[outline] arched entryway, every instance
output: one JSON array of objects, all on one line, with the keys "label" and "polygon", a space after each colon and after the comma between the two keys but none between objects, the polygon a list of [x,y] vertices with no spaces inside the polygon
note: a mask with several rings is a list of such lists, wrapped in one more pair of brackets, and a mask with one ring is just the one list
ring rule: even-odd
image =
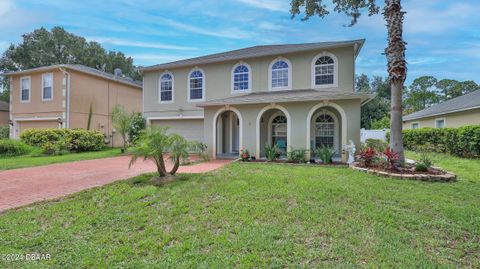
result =
[{"label": "arched entryway", "polygon": [[291,119],[289,113],[284,107],[277,105],[270,105],[260,111],[257,118],[257,149],[256,154],[260,157],[265,157],[265,145],[275,145],[278,147],[280,155],[285,155],[290,146],[290,133]]},{"label": "arched entryway", "polygon": [[215,114],[213,124],[213,158],[236,158],[239,156],[239,152],[242,146],[242,118],[240,113],[237,109],[229,107],[231,108],[222,108]]},{"label": "arched entryway", "polygon": [[346,142],[346,119],[344,110],[336,104],[332,103],[324,103],[314,106],[309,113],[307,119],[307,132],[306,147],[310,149],[313,154],[318,147],[326,147],[334,149],[336,158],[342,158],[342,147]]}]

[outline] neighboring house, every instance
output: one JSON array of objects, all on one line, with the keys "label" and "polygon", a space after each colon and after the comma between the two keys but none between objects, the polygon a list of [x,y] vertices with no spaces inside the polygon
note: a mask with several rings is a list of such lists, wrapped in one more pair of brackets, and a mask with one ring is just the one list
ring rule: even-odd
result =
[{"label": "neighboring house", "polygon": [[7,102],[1,101],[0,102],[0,127],[9,124],[9,105]]},{"label": "neighboring house", "polygon": [[[11,137],[18,138],[22,132],[28,129],[61,128],[87,128],[90,106],[92,107],[91,129],[98,130],[105,135],[107,144],[111,141],[112,133],[111,110],[117,104],[124,106],[127,111],[134,112],[141,112],[142,100],[142,88],[141,83],[122,76],[119,69],[115,75],[103,72],[96,69],[80,65],[61,64],[2,74],[10,78],[10,99],[11,104],[10,119],[13,125],[11,129]],[[117,146],[121,141],[117,134],[114,141]]]},{"label": "neighboring house", "polygon": [[355,60],[365,40],[352,41],[281,45],[258,46],[147,67],[142,69],[144,77],[144,92],[143,103],[144,115],[151,125],[169,126],[171,132],[176,132],[191,140],[203,141],[207,146],[212,157],[238,156],[238,152],[243,148],[247,149],[258,157],[263,157],[265,144],[276,144],[283,152],[295,149],[311,149],[324,145],[335,149],[338,157],[345,157],[342,148],[351,140],[358,146],[360,142],[360,113],[362,105],[375,96],[354,91]]},{"label": "neighboring house", "polygon": [[414,129],[426,127],[438,128],[449,127],[459,127],[467,125],[476,125],[480,124],[480,90],[449,100],[403,117],[403,129]]}]

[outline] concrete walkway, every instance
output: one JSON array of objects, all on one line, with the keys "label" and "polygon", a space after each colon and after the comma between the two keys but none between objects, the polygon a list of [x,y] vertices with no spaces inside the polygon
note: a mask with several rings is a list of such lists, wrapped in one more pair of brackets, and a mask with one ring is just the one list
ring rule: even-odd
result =
[{"label": "concrete walkway", "polygon": [[[14,208],[45,200],[54,199],[87,189],[107,184],[119,180],[127,179],[144,173],[157,171],[155,165],[150,161],[139,161],[129,169],[128,166],[130,157],[126,156],[119,157],[73,162],[28,168],[0,171],[0,212]],[[181,166],[177,173],[202,173],[217,169],[231,162],[227,160],[215,160],[208,162],[200,163],[188,166]],[[168,165],[170,170],[171,165]]]}]

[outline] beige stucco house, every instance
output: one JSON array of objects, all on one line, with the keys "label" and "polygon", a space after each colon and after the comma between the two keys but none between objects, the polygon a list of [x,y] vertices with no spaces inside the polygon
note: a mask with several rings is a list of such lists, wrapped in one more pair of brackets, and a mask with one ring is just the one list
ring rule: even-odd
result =
[{"label": "beige stucco house", "polygon": [[5,125],[9,124],[9,105],[7,102],[1,101],[0,102],[0,127]]},{"label": "beige stucco house", "polygon": [[469,125],[480,125],[480,90],[477,91],[455,98],[403,117],[403,129],[414,129],[426,127],[436,128],[451,127],[459,127]]},{"label": "beige stucco house", "polygon": [[[118,104],[123,106],[127,110],[131,112],[142,112],[142,88],[141,83],[122,76],[120,71],[115,75],[103,72],[96,69],[80,65],[61,64],[2,74],[10,78],[10,95],[11,109],[9,117],[11,124],[11,138],[18,138],[23,131],[33,128],[43,129],[48,128],[87,128],[88,117],[91,105],[92,109],[92,118],[90,128],[101,132],[105,135],[107,143],[111,143],[112,132],[111,113],[113,107]],[[121,139],[115,134],[114,144],[119,145]]]},{"label": "beige stucco house", "polygon": [[362,105],[375,96],[354,91],[355,60],[365,40],[348,41],[282,45],[258,46],[147,67],[142,70],[144,76],[143,107],[144,116],[151,125],[170,126],[170,131],[178,133],[191,140],[203,141],[207,146],[212,157],[238,156],[239,149],[245,148],[258,157],[263,157],[265,144],[276,144],[283,152],[295,149],[311,149],[324,145],[335,148],[338,157],[344,157],[343,148],[351,139],[358,146],[360,142],[360,109]]}]

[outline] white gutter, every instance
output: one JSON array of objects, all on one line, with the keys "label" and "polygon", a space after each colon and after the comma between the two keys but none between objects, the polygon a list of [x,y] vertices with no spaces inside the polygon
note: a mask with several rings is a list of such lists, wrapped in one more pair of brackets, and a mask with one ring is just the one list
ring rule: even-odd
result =
[{"label": "white gutter", "polygon": [[70,82],[70,78],[71,76],[69,72],[68,72],[63,68],[59,68],[61,72],[65,75],[67,75],[67,93],[66,100],[67,98],[66,107],[66,128],[68,129],[70,126],[70,87],[71,83]]}]

